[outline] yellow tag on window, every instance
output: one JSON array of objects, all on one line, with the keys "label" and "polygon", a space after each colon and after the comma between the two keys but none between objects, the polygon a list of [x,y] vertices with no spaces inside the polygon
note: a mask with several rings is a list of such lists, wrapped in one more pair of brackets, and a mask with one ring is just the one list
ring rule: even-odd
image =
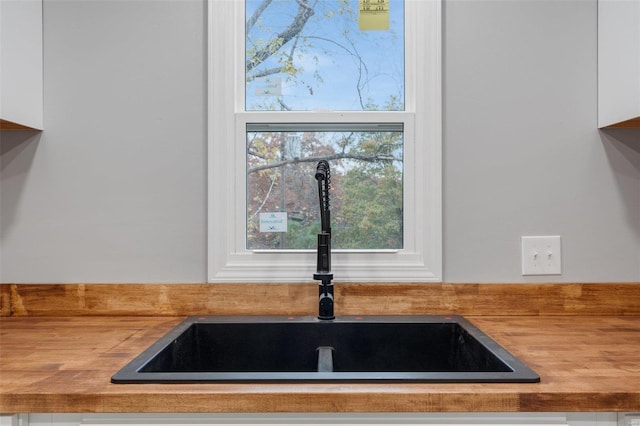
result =
[{"label": "yellow tag on window", "polygon": [[359,0],[359,30],[389,30],[389,0]]}]

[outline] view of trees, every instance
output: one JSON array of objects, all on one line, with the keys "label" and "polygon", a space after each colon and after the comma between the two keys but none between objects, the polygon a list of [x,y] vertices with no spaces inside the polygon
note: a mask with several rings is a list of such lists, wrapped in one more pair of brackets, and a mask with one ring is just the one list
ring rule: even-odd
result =
[{"label": "view of trees", "polygon": [[[354,124],[353,129],[340,127],[305,128],[304,124],[295,129],[247,129],[247,249],[315,249],[320,224],[317,185],[314,175],[317,162],[321,159],[328,160],[331,166],[332,247],[348,249],[397,249],[403,247],[403,133],[401,124],[386,130]],[[402,0],[385,0],[391,14],[391,29],[383,31],[359,31],[358,26],[358,0],[246,0],[246,54],[247,110],[291,111],[318,109],[376,111],[404,110],[404,94]],[[260,214],[287,211],[287,232],[260,232]]]}]

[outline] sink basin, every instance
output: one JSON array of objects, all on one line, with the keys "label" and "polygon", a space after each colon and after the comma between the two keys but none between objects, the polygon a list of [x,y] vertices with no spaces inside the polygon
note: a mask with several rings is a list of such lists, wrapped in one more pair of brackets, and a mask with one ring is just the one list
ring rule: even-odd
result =
[{"label": "sink basin", "polygon": [[314,317],[243,316],[195,316],[185,320],[112,377],[112,383],[179,383],[237,381],[253,382],[262,381],[300,381],[305,382],[328,381],[358,382],[369,381],[456,382],[539,382],[539,376],[463,317],[455,316],[343,316],[331,321],[320,321]]}]

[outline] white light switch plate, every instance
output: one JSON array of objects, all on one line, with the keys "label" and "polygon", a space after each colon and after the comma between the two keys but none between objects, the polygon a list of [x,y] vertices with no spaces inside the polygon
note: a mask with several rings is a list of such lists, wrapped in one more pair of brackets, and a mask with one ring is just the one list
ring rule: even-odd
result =
[{"label": "white light switch plate", "polygon": [[561,266],[561,236],[524,236],[521,238],[522,244],[522,275],[559,275],[562,273]]}]

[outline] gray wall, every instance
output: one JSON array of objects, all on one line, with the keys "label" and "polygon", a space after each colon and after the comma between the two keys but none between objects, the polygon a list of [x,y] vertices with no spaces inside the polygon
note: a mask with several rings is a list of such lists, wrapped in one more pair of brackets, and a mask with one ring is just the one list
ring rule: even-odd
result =
[{"label": "gray wall", "polygon": [[203,1],[76,1],[44,0],[44,131],[39,139],[6,148],[3,142],[2,167],[2,282],[200,282],[205,280],[206,214],[206,13]]},{"label": "gray wall", "polygon": [[[597,0],[470,1],[452,0],[445,3],[444,72],[444,268],[447,281],[640,281],[640,130],[600,133],[597,128]],[[520,235],[562,235],[562,276],[522,278],[520,267]]]},{"label": "gray wall", "polygon": [[[44,0],[45,131],[41,134],[2,135],[1,178],[1,282],[202,282],[206,280],[206,84],[205,5],[199,1],[74,1]],[[601,281],[640,281],[640,134],[638,130],[602,133],[596,130],[596,0],[447,0],[444,6],[444,280],[451,282]],[[520,275],[520,235],[556,235],[563,237],[563,276],[525,278]]]}]

